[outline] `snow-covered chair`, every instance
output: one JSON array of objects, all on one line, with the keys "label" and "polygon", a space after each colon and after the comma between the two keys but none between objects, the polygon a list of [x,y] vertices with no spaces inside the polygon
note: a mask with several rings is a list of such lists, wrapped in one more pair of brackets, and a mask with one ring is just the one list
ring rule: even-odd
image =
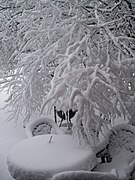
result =
[{"label": "snow-covered chair", "polygon": [[106,134],[106,138],[96,147],[96,153],[97,157],[101,157],[101,159],[104,163],[104,161],[111,162],[112,158],[116,155],[123,149],[124,149],[132,153],[135,151],[135,127],[131,125],[127,124],[120,124],[115,126]]},{"label": "snow-covered chair", "polygon": [[52,119],[45,116],[40,116],[39,118],[29,123],[26,127],[26,135],[27,137],[31,137],[39,135],[47,134],[51,134],[53,130],[53,133],[60,134],[64,133],[63,132]]},{"label": "snow-covered chair", "polygon": [[[128,124],[121,124],[113,127],[111,131],[107,133],[106,137],[96,148],[96,156],[101,158],[101,163],[95,169],[95,171],[99,171],[101,169],[104,171],[106,171],[106,167],[107,167],[107,171],[112,168],[116,168],[121,179],[135,179],[135,127]],[[106,164],[102,164],[102,163],[106,163],[107,161],[108,165]]]},{"label": "snow-covered chair", "polygon": [[69,110],[65,112],[62,110],[58,110],[57,111],[56,106],[54,106],[54,116],[56,124],[57,122],[57,115],[60,119],[61,117],[61,120],[59,126],[60,128],[62,125],[64,120],[68,121],[67,122],[66,125],[67,123],[67,128],[70,129],[71,129],[72,125],[71,119],[74,117],[77,111],[78,110],[74,110],[74,111],[71,109],[69,109]]},{"label": "snow-covered chair", "polygon": [[135,180],[135,158],[134,160],[130,162],[130,163],[125,170],[127,174],[128,179],[133,180]]}]

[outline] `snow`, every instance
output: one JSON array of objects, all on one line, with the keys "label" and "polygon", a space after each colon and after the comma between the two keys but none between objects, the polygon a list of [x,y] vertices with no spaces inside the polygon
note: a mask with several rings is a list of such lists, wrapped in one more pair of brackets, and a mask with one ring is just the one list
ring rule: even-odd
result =
[{"label": "snow", "polygon": [[[20,178],[20,180],[40,179],[44,179],[44,178],[48,179],[55,174],[63,171],[72,170],[91,170],[96,164],[97,163],[95,153],[91,150],[89,146],[87,145],[78,146],[76,141],[76,143],[75,144],[75,139],[73,139],[71,135],[61,134],[57,134],[50,135],[52,134],[46,134],[48,135],[37,136],[24,140],[13,147],[8,156],[8,164],[9,170],[14,178]],[[52,139],[50,143],[49,142],[52,135]]]},{"label": "snow", "polygon": [[127,167],[128,169],[129,162],[133,160],[135,158],[135,154],[133,158],[132,154],[129,151],[125,150],[121,150],[121,152],[114,156],[114,159],[113,157],[112,162],[108,163],[103,163],[98,165],[97,168],[96,167],[94,171],[103,172],[109,172],[113,169],[117,169],[118,173],[120,179],[122,180],[126,179],[127,176],[126,171]]},{"label": "snow", "polygon": [[[0,180],[12,180],[12,178],[9,173],[8,170],[7,164],[6,159],[7,161],[7,155],[12,147],[17,143],[26,138],[24,129],[22,127],[21,123],[19,123],[16,125],[15,126],[14,122],[5,122],[6,118],[10,115],[5,112],[6,111],[0,110]],[[4,100],[7,99],[7,96],[5,92],[1,92],[0,95],[0,108],[1,108],[5,105]]]},{"label": "snow", "polygon": [[[109,170],[116,168],[120,179],[123,180],[125,179],[126,180],[134,170],[134,163],[131,163],[134,161],[135,157],[135,130],[134,126],[133,126],[126,124],[121,124],[117,125],[112,128],[112,132],[110,132],[107,134],[107,138],[105,138],[103,142],[97,147],[98,152],[106,147],[108,148],[106,149],[111,156],[112,157],[112,161],[109,163],[103,163],[98,165],[94,170],[94,171],[109,172],[111,171]],[[131,165],[131,169],[129,165],[129,163]],[[128,172],[129,170],[129,174]]]},{"label": "snow", "polygon": [[129,151],[130,152],[134,152],[135,147],[135,143],[134,139],[135,135],[135,127],[128,124],[122,123],[120,124],[118,124],[111,129],[111,131],[107,132],[107,133],[100,143],[96,146],[96,151],[97,153],[104,149],[109,143],[109,145],[108,150],[112,157],[117,154],[122,150],[120,149],[125,149]]},{"label": "snow", "polygon": [[[20,122],[16,125],[15,126],[14,122],[3,122],[7,117],[10,114],[6,114],[5,111],[1,110],[0,111],[1,118],[0,127],[0,165],[1,163],[0,170],[0,180],[13,180],[8,171],[7,162],[7,155],[14,146],[15,145],[20,142],[24,139],[26,139],[25,131],[26,130],[22,128],[22,124]],[[135,163],[133,163],[135,158],[134,153],[130,153],[125,149],[120,149],[122,150],[117,152],[113,157],[112,162],[109,163],[99,164],[97,168],[95,168],[95,171],[104,172],[109,172],[114,168],[116,168],[118,171],[119,175],[122,180],[124,180],[124,176],[126,176],[126,168],[128,171],[128,166],[130,171],[130,169],[129,164],[133,164],[133,167],[131,167],[131,169],[134,168],[135,167],[134,165]],[[4,103],[4,100],[8,98],[7,97],[6,93],[2,92],[1,94],[0,92],[0,100],[1,102],[0,107],[3,107]],[[38,154],[45,153],[44,149],[40,149],[42,150],[38,152]],[[65,158],[67,157],[68,160],[67,152],[65,150]],[[32,163],[35,164],[36,164],[36,163],[33,163],[36,160],[33,158]],[[124,125],[120,125],[122,129],[123,127],[124,129]],[[28,155],[26,152],[25,156],[27,157]],[[57,163],[57,161],[55,161],[55,166]],[[22,159],[24,159],[24,156],[22,156]],[[70,158],[73,160],[74,158],[75,157]],[[39,163],[38,165],[38,162],[37,165],[37,166],[41,164]],[[95,160],[92,162],[95,163]],[[45,143],[44,139],[43,142]],[[60,163],[59,160],[58,163]],[[34,180],[34,179],[35,178],[31,179]],[[54,140],[53,138],[52,141]],[[33,155],[35,158],[34,154]]]},{"label": "snow", "polygon": [[[65,133],[57,126],[57,125],[52,119],[52,118],[45,116],[41,115],[43,116],[41,116],[37,119],[29,123],[26,128],[26,133],[27,137],[31,137],[36,135],[49,134],[54,131],[54,133],[59,134]],[[50,129],[53,128],[52,130]]]},{"label": "snow", "polygon": [[68,172],[64,172],[56,174],[52,179],[53,180],[118,180],[118,178],[112,173],[104,173],[96,172],[80,171],[66,171]]}]

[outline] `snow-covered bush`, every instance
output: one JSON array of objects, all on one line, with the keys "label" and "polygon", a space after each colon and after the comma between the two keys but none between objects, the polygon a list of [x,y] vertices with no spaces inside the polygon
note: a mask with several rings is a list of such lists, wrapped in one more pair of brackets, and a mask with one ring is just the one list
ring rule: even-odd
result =
[{"label": "snow-covered bush", "polygon": [[19,38],[18,48],[14,51],[10,57],[10,62],[17,62],[17,66],[9,71],[8,75],[2,78],[0,83],[4,83],[0,88],[8,88],[10,96],[7,100],[8,106],[12,106],[13,115],[11,118],[17,118],[22,112],[24,115],[24,124],[42,114],[50,113],[53,106],[56,105],[58,109],[66,111],[70,109],[77,109],[76,118],[76,122],[73,128],[73,135],[78,136],[79,144],[83,140],[90,144],[95,145],[99,140],[99,131],[104,135],[104,132],[119,115],[130,120],[134,119],[134,110],[129,107],[134,107],[135,58],[134,43],[134,8],[135,10],[134,2],[125,0],[117,1],[79,0],[70,1],[72,0],[63,1],[51,0],[45,1],[41,0],[37,1],[25,1],[13,0],[12,8],[16,13],[13,17],[19,21],[19,25],[16,36]]}]

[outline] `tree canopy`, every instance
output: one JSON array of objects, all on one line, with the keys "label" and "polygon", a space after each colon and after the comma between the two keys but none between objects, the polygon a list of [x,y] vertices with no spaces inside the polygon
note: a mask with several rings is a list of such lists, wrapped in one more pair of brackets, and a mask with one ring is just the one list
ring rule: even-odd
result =
[{"label": "tree canopy", "polygon": [[42,114],[49,113],[54,105],[59,109],[66,111],[70,109],[77,109],[76,124],[73,129],[78,136],[80,141],[81,137],[89,143],[95,143],[99,131],[103,134],[101,126],[107,129],[109,124],[119,116],[127,118],[133,125],[135,116],[134,108],[135,106],[135,4],[133,0],[65,0],[40,0],[38,1],[34,0],[30,1],[26,0],[13,0],[7,1],[1,0],[0,13],[0,21],[1,25],[0,32],[0,39],[1,50],[0,61],[2,74],[0,80],[0,89],[7,88],[10,96],[7,100],[7,106],[12,106],[12,115],[11,119],[17,119],[19,115],[23,112],[24,120],[24,124],[36,117]]}]

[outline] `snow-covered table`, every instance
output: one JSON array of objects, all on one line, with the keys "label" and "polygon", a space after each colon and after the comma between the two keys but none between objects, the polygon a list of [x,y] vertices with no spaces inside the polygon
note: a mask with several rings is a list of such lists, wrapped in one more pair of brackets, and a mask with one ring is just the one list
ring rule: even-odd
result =
[{"label": "snow-covered table", "polygon": [[[95,154],[90,148],[90,147],[85,145],[81,146],[78,146],[77,144],[72,137],[72,136],[64,134],[57,134],[50,135],[52,134],[46,134],[48,135],[37,136],[24,140],[13,147],[8,155],[7,162],[9,171],[11,174],[13,178],[21,180],[47,180],[51,178],[54,174],[64,171],[71,170],[90,170],[94,167],[96,163],[96,159]],[[49,142],[51,137],[52,136],[51,142]]]}]

